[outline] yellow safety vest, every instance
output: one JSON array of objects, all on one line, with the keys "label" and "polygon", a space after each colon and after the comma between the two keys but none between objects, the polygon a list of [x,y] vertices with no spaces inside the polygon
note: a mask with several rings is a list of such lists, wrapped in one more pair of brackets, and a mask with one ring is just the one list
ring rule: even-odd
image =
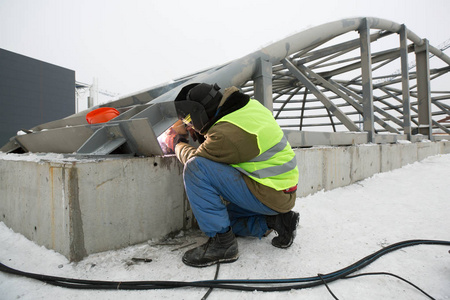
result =
[{"label": "yellow safety vest", "polygon": [[285,190],[293,187],[297,185],[299,176],[295,154],[281,129],[273,117],[272,113],[260,103],[257,100],[251,99],[244,107],[225,116],[216,122],[227,122],[231,123],[245,131],[256,136],[259,150],[259,155],[250,161],[230,165],[254,180],[266,186],[279,190]]}]

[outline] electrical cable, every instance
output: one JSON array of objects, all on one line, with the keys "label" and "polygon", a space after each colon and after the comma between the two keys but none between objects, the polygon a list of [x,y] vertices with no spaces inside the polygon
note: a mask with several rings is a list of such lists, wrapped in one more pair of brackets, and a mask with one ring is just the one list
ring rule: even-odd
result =
[{"label": "electrical cable", "polygon": [[268,292],[281,291],[287,291],[293,289],[300,289],[313,287],[329,283],[338,279],[342,279],[366,266],[387,253],[406,247],[423,244],[434,245],[450,245],[450,241],[430,240],[409,240],[390,245],[372,254],[367,256],[347,267],[334,272],[318,276],[302,278],[274,279],[256,279],[238,280],[234,279],[220,280],[215,279],[213,280],[186,282],[182,281],[100,281],[65,278],[25,272],[13,269],[1,263],[0,264],[0,271],[8,273],[36,279],[47,283],[53,285],[69,288],[80,289],[105,289],[138,290],[161,289],[188,287],[215,288],[245,291],[264,291]]},{"label": "electrical cable", "polygon": [[331,290],[328,285],[326,281],[323,279],[322,274],[318,274],[318,275],[321,279],[323,283],[327,289],[330,294],[331,294],[334,299],[339,300]]},{"label": "electrical cable", "polygon": [[[347,267],[337,271],[330,273],[322,275],[329,283],[331,281],[327,279],[337,280],[344,277],[349,274],[355,272],[371,263],[383,255],[401,248],[422,244],[446,245],[450,245],[450,241],[424,240],[409,240],[390,245],[372,254],[367,256],[351,265]],[[268,280],[270,279],[248,280],[217,280],[213,282],[217,283],[221,283],[226,284],[230,283],[241,284],[246,284],[250,283],[254,284],[271,283],[282,283],[305,282],[311,282],[322,281],[322,279],[318,276],[314,277],[279,279]],[[311,287],[309,284],[304,287]],[[318,284],[314,284],[314,286]]]},{"label": "electrical cable", "polygon": [[412,286],[421,292],[429,298],[434,300],[434,298],[416,285],[409,281],[395,274],[387,272],[371,272],[367,273],[362,273],[354,275],[343,277],[343,279],[349,279],[364,276],[381,275],[385,275],[392,276],[405,282]]},{"label": "electrical cable", "polygon": [[[210,287],[207,292],[201,299],[202,300],[206,300],[212,291],[213,289],[214,288]],[[217,280],[220,267],[220,263],[218,263],[216,269],[216,274],[215,272],[214,280]]]}]

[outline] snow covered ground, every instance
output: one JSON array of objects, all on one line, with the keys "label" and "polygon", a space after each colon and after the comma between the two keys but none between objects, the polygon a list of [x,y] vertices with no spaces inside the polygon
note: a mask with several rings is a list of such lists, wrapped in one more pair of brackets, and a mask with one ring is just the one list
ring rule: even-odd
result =
[{"label": "snow covered ground", "polygon": [[[297,238],[291,248],[284,250],[275,248],[269,243],[274,234],[261,240],[250,238],[238,238],[241,258],[235,263],[221,265],[218,279],[292,278],[315,276],[319,273],[329,273],[342,268],[390,244],[409,239],[433,239],[450,241],[450,154],[434,156],[394,171],[374,175],[373,177],[349,186],[297,199],[296,209],[301,215]],[[57,276],[86,279],[128,281],[133,280],[167,280],[192,281],[213,279],[216,270],[215,266],[199,269],[186,266],[181,262],[181,256],[187,248],[177,250],[177,245],[156,245],[157,240],[119,250],[91,255],[79,263],[69,263],[65,257],[53,251],[38,246],[0,223],[0,262],[8,266],[25,271]],[[359,272],[391,272],[409,280],[437,299],[450,299],[450,246],[421,245],[401,249],[383,256]],[[187,288],[139,291],[74,290],[48,285],[38,281],[0,272],[0,299],[201,299],[206,292],[206,288]],[[404,282],[390,276],[367,276],[344,280],[338,280],[328,285],[339,299],[427,299],[424,295]],[[283,292],[246,292],[214,289],[207,299],[333,299],[324,285],[313,288]],[[184,243],[205,238],[189,232],[174,239]],[[152,262],[132,262],[132,257],[151,258]]]}]

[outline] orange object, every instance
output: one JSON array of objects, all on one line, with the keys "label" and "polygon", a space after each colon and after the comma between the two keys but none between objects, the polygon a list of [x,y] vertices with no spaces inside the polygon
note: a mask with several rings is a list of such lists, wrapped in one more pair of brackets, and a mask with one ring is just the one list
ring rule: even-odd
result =
[{"label": "orange object", "polygon": [[115,108],[105,107],[101,107],[90,112],[86,115],[86,119],[89,124],[105,123],[116,117],[120,114]]}]

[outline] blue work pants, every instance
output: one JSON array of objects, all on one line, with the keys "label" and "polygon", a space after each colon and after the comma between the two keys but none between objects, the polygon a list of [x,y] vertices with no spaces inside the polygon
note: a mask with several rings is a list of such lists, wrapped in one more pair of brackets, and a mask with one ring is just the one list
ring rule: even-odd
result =
[{"label": "blue work pants", "polygon": [[[207,236],[212,237],[219,233],[226,232],[230,225],[234,233],[239,236],[253,236],[261,238],[268,231],[265,215],[275,215],[279,213],[274,211],[263,204],[254,196],[248,188],[240,172],[229,165],[212,161],[202,157],[194,157],[185,164],[183,177],[186,191],[193,213],[196,218],[200,228]],[[221,197],[230,203],[227,205],[222,201]]]}]

